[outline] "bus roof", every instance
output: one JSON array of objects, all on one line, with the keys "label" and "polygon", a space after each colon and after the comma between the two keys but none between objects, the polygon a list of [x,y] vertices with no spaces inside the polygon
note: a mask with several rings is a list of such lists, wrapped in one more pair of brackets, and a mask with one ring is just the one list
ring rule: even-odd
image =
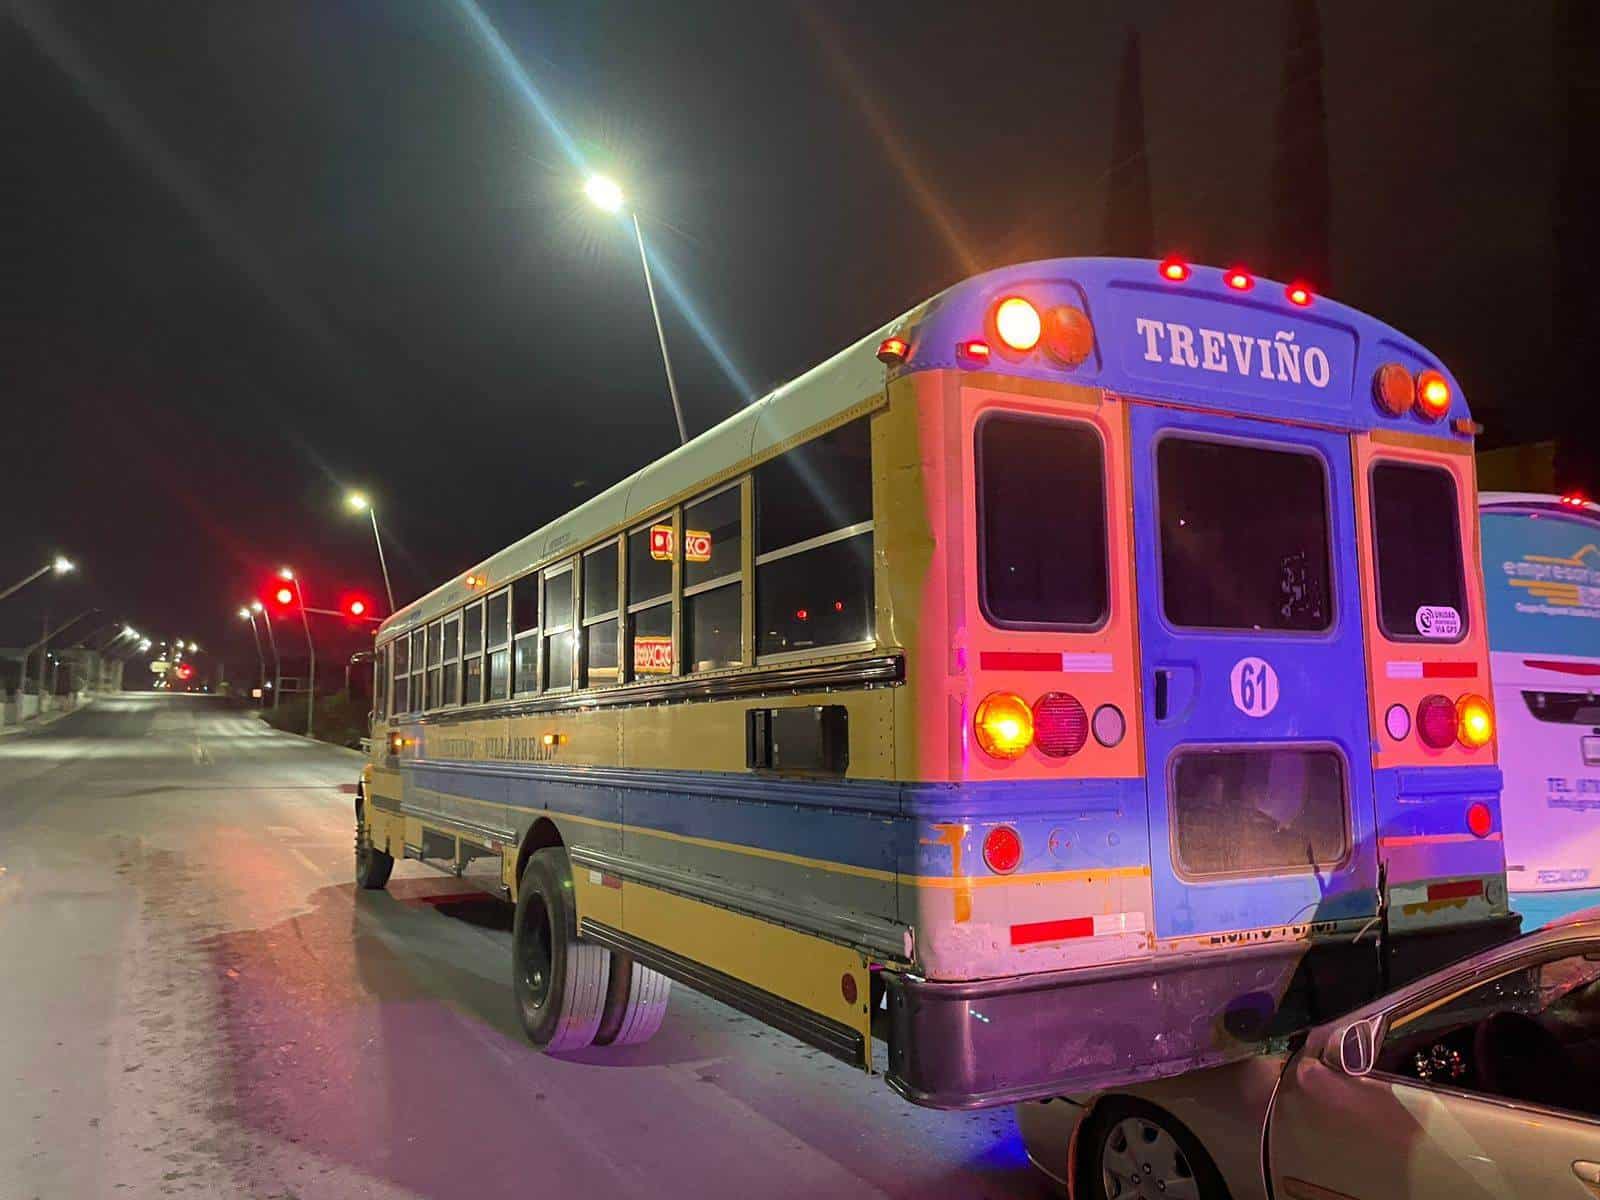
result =
[{"label": "bus roof", "polygon": [[[522,574],[568,547],[577,548],[610,530],[647,517],[672,498],[737,474],[749,461],[881,394],[887,381],[878,350],[891,335],[906,339],[908,352],[886,377],[938,369],[974,369],[957,346],[981,338],[992,346],[984,372],[1101,387],[1122,394],[1197,404],[1260,417],[1296,419],[1343,429],[1391,428],[1470,442],[1470,415],[1449,370],[1419,345],[1373,317],[1316,295],[1296,305],[1284,285],[1254,278],[1246,290],[1230,286],[1222,269],[1188,265],[1181,281],[1170,281],[1153,260],[1064,257],[992,270],[957,283],[599,494],[391,615],[379,628],[379,637],[423,624]],[[1027,354],[1011,354],[995,337],[991,317],[996,304],[1013,295],[1027,299],[1042,313],[1067,305],[1085,313],[1096,335],[1086,360],[1068,369],[1039,346]],[[1372,380],[1381,364],[1441,372],[1451,387],[1448,420],[1432,424],[1411,413],[1391,417],[1372,402]]]}]

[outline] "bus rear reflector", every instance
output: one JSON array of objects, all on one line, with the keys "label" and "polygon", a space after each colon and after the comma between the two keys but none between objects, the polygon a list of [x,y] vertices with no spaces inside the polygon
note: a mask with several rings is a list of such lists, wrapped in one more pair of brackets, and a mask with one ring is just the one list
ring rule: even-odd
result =
[{"label": "bus rear reflector", "polygon": [[1485,883],[1480,879],[1472,879],[1432,884],[1428,885],[1426,894],[1428,902],[1471,898],[1483,895]]},{"label": "bus rear reflector", "polygon": [[1466,818],[1468,829],[1475,837],[1484,838],[1488,836],[1492,830],[1493,822],[1493,815],[1489,805],[1481,801],[1475,801],[1468,806],[1466,813]]},{"label": "bus rear reflector", "polygon": [[1006,692],[996,692],[987,695],[979,705],[974,718],[974,730],[981,749],[992,758],[1014,759],[1022,755],[1034,740],[1034,723],[1032,710],[1021,696]]},{"label": "bus rear reflector", "polygon": [[1089,729],[1087,714],[1082,704],[1072,695],[1061,692],[1047,692],[1033,704],[1034,742],[1042,753],[1052,757],[1065,758],[1077,753],[1086,745]]},{"label": "bus rear reflector", "polygon": [[1391,416],[1402,416],[1412,407],[1416,393],[1414,380],[1409,370],[1401,364],[1391,362],[1380,366],[1374,375],[1373,384],[1374,400],[1381,411]]},{"label": "bus rear reflector", "polygon": [[1022,844],[1019,834],[1010,826],[1001,825],[993,828],[986,834],[983,844],[984,861],[991,871],[998,874],[1009,874],[1015,870],[1022,858]]},{"label": "bus rear reflector", "polygon": [[981,339],[970,339],[958,343],[956,349],[958,357],[969,365],[985,365],[990,361],[991,350],[988,344]]},{"label": "bus rear reflector", "polygon": [[1457,717],[1456,706],[1448,697],[1438,694],[1430,694],[1422,699],[1417,705],[1416,728],[1419,739],[1427,746],[1434,749],[1443,749],[1451,745],[1457,739]]},{"label": "bus rear reflector", "polygon": [[1476,749],[1488,743],[1494,735],[1494,720],[1489,702],[1481,695],[1467,693],[1458,698],[1456,704],[1458,739],[1463,746],[1469,749]]}]

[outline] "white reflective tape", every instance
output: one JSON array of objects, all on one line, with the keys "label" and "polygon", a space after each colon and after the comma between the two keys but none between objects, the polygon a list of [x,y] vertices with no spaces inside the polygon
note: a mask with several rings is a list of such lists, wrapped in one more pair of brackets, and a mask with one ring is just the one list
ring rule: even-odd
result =
[{"label": "white reflective tape", "polygon": [[1109,935],[1144,932],[1146,927],[1145,914],[1141,911],[1094,915],[1093,920],[1093,936],[1105,936]]},{"label": "white reflective tape", "polygon": [[1390,661],[1386,667],[1386,674],[1389,679],[1419,679],[1423,677],[1423,666],[1421,661]]},{"label": "white reflective tape", "polygon": [[1062,652],[1061,657],[1063,671],[1070,672],[1100,674],[1111,674],[1114,668],[1113,656],[1109,653],[1071,652]]},{"label": "white reflective tape", "polygon": [[604,880],[603,873],[597,870],[589,870],[588,875],[590,884],[598,886],[603,885]]}]

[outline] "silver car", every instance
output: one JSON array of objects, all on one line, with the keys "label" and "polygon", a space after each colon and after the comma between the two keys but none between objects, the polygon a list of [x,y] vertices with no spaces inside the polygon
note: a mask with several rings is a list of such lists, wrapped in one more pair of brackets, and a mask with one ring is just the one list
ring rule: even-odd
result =
[{"label": "silver car", "polygon": [[1209,1070],[1096,1094],[1020,1105],[1017,1118],[1032,1161],[1077,1200],[1139,1197],[1154,1200],[1473,1200],[1510,1197],[1582,1200],[1600,1198],[1600,908],[1591,910],[1441,969],[1273,1052]]}]

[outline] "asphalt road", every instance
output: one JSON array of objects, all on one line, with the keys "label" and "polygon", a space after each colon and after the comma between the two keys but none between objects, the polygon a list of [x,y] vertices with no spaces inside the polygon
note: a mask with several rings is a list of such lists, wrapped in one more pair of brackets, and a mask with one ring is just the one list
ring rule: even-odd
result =
[{"label": "asphalt road", "polygon": [[902,1102],[886,1086],[711,1000],[677,987],[664,1030],[648,1046],[555,1058],[535,1052],[520,1035],[509,992],[509,910],[464,882],[417,863],[398,863],[388,892],[357,894],[352,885],[352,797],[359,756],[271,730],[210,698],[133,694],[106,698],[39,731],[0,738],[0,1199],[172,1195],[275,1197],[1040,1197],[1008,1110],[965,1115],[928,1112]]}]

